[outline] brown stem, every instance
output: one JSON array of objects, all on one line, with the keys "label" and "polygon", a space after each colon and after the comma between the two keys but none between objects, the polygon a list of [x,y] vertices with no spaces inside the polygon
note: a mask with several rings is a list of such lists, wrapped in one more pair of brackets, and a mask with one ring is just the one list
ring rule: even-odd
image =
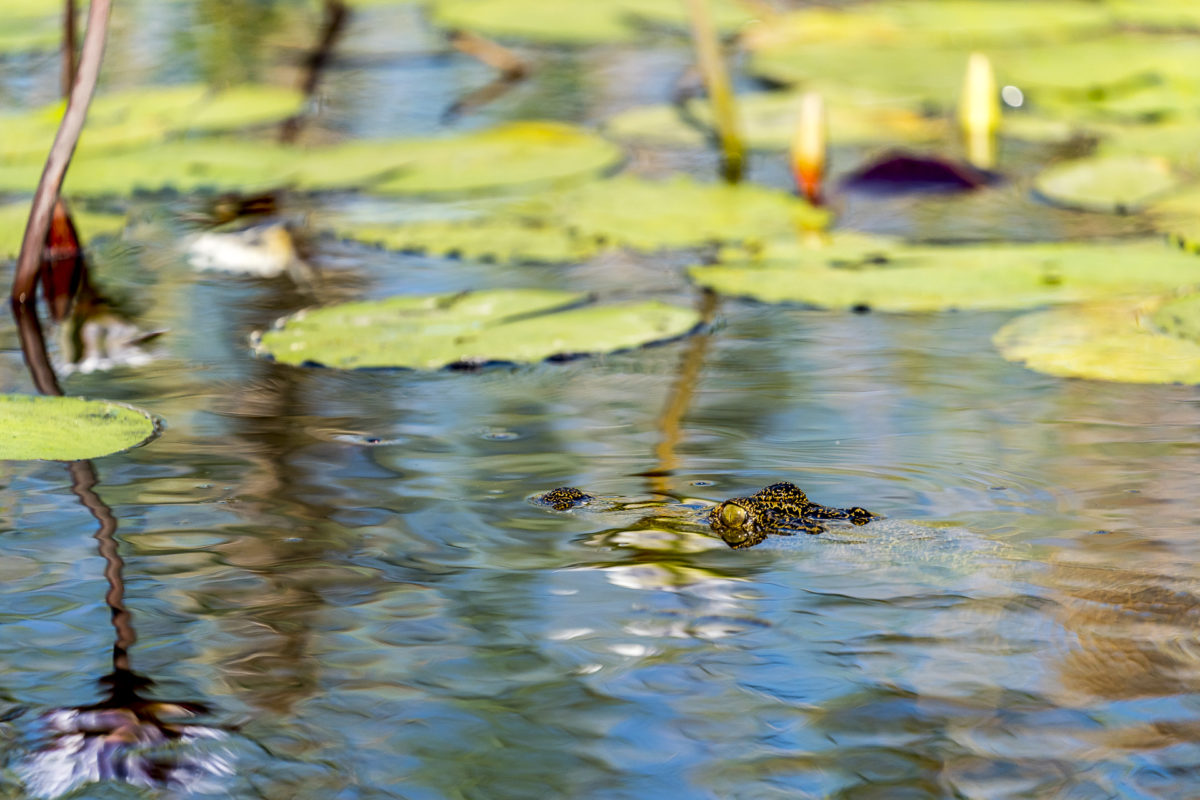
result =
[{"label": "brown stem", "polygon": [[717,310],[718,296],[706,290],[701,297],[699,310],[706,328],[692,337],[680,361],[677,375],[657,424],[660,438],[654,449],[655,468],[643,474],[649,479],[649,488],[653,493],[666,494],[671,489],[669,479],[678,466],[676,447],[682,437],[682,422],[689,409],[701,371],[705,362],[712,335],[708,326]]},{"label": "brown stem", "polygon": [[75,22],[76,12],[76,5],[75,0],[64,0],[62,59],[62,67],[61,84],[63,97],[69,97],[76,73],[76,59],[77,31]]},{"label": "brown stem", "polygon": [[55,202],[80,135],[97,81],[105,44],[111,0],[91,0],[87,27],[76,76],[72,86],[65,115],[59,127],[36,190],[18,259],[11,295],[18,302],[31,302],[34,296],[37,274]]},{"label": "brown stem", "polygon": [[35,304],[20,302],[14,299],[11,305],[24,358],[38,392],[44,395],[60,396],[63,394],[47,354],[44,337],[36,312]]},{"label": "brown stem", "polygon": [[132,625],[130,613],[124,604],[123,560],[118,553],[118,545],[115,535],[118,525],[117,520],[111,509],[94,491],[98,481],[94,467],[90,460],[72,462],[67,466],[72,478],[72,491],[100,525],[94,537],[99,543],[99,552],[105,561],[104,574],[110,587],[105,596],[106,604],[110,607],[112,624],[116,634],[113,655],[114,671],[129,671],[128,649],[136,642],[136,633]]},{"label": "brown stem", "polygon": [[[325,0],[325,15],[320,36],[317,45],[305,60],[305,75],[300,88],[306,98],[311,98],[319,84],[320,77],[332,54],[333,48],[344,26],[349,14],[344,0]],[[305,110],[284,121],[280,134],[280,142],[287,144],[294,143],[303,125],[306,114]]]}]

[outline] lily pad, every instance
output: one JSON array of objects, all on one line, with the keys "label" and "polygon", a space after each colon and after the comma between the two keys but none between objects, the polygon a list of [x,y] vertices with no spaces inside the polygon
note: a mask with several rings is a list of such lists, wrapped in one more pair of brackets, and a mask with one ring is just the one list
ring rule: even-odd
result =
[{"label": "lily pad", "polygon": [[1200,343],[1165,334],[1155,323],[1158,300],[1131,303],[1096,305],[1051,310],[1021,316],[1004,326],[994,337],[994,343],[1006,360],[1022,363],[1031,369],[1056,376],[1136,383],[1200,383]]},{"label": "lily pad", "polygon": [[953,309],[1020,309],[1043,305],[1152,294],[1200,284],[1200,272],[1191,256],[1155,241],[1086,244],[982,245],[951,247],[896,245],[883,251],[878,247],[860,261],[850,257],[836,236],[829,248],[771,246],[768,259],[690,268],[689,274],[696,283],[721,293],[775,303],[798,303],[827,308],[867,308],[891,312],[924,312]]},{"label": "lily pad", "polygon": [[1053,0],[1010,0],[1000,3],[989,0],[885,0],[881,2],[838,8],[805,8],[783,15],[750,31],[745,43],[753,49],[801,47],[818,43],[885,45],[914,40],[924,47],[938,46],[974,47],[1009,43],[1026,44],[1038,41],[1066,41],[1103,31],[1111,25],[1108,13],[1094,3]]},{"label": "lily pad", "polygon": [[[946,135],[948,130],[945,120],[927,117],[908,109],[860,96],[830,98],[828,110],[828,129],[830,140],[834,145],[852,145],[884,142],[893,143],[909,143],[934,141]],[[761,93],[739,96],[738,103],[741,131],[749,148],[767,150],[784,150],[794,137],[801,94],[788,93]],[[606,125],[606,132],[616,137],[650,144],[696,146],[705,144],[705,136],[682,119],[674,106],[650,106],[629,110],[612,118]],[[706,101],[688,102],[687,111],[702,123],[711,124],[711,107]]]},{"label": "lily pad", "polygon": [[158,423],[147,411],[107,401],[81,398],[26,395],[0,395],[0,460],[76,460],[94,458],[122,451],[142,444],[157,435]]},{"label": "lily pad", "polygon": [[[255,189],[289,186],[307,190],[364,187],[387,193],[467,192],[561,183],[592,175],[617,163],[622,153],[613,143],[581,129],[558,123],[522,122],[452,137],[366,141],[321,148],[296,148],[272,143],[205,138],[170,142],[129,152],[82,153],[74,159],[65,183],[68,195],[122,195],[138,190]],[[0,164],[0,190],[32,191],[41,175],[41,162]]]},{"label": "lily pad", "polygon": [[1066,162],[1050,167],[1039,174],[1034,181],[1035,189],[1050,202],[1067,207],[1090,211],[1128,213],[1141,209],[1156,197],[1178,185],[1167,159],[1135,156],[1108,156],[1082,159]]},{"label": "lily pad", "polygon": [[1182,170],[1193,172],[1200,170],[1200,123],[1192,119],[1167,123],[1150,125],[1100,125],[1093,128],[1103,137],[1097,148],[1097,156],[1138,156],[1167,159],[1172,165]]},{"label": "lily pad", "polygon": [[1193,187],[1174,193],[1156,202],[1148,208],[1148,212],[1154,217],[1158,228],[1166,232],[1172,242],[1194,253],[1200,253],[1200,187]]},{"label": "lily pad", "polygon": [[579,307],[587,295],[562,291],[519,289],[422,296],[400,296],[378,301],[343,304],[299,313],[283,320],[280,325],[255,337],[255,352],[285,363],[320,365],[341,368],[394,368],[435,369],[451,365],[477,365],[495,362],[536,362],[551,358],[622,350],[683,336],[701,323],[696,311],[655,302]]},{"label": "lily pad", "polygon": [[[0,259],[8,259],[15,258],[19,252],[30,210],[29,204],[25,203],[0,204]],[[72,217],[78,234],[85,243],[96,236],[119,232],[125,224],[125,216],[117,214],[99,213],[72,209]]]},{"label": "lily pad", "polygon": [[336,234],[342,237],[395,250],[439,256],[512,263],[542,264],[572,262],[586,259],[600,250],[601,246],[594,237],[581,236],[563,228],[534,220],[524,220],[505,217],[484,217],[479,219],[460,221],[423,221],[391,225],[342,223],[335,228]]},{"label": "lily pad", "polygon": [[36,50],[52,49],[58,46],[61,37],[62,21],[62,4],[51,0],[5,0],[0,20],[0,53],[13,53]]},{"label": "lily pad", "polygon": [[1200,294],[1190,294],[1168,300],[1159,307],[1153,316],[1153,322],[1164,332],[1177,338],[1200,344]]},{"label": "lily pad", "polygon": [[[687,25],[686,6],[677,0],[588,0],[584,2],[547,3],[542,0],[436,0],[431,8],[434,24],[447,29],[463,29],[489,36],[527,40],[536,42],[578,45],[631,41],[643,36],[645,22],[681,28]],[[715,0],[710,3],[715,25],[723,31],[732,32],[753,18],[744,5],[734,0]]]},{"label": "lily pad", "polygon": [[1142,27],[1169,30],[1200,30],[1200,7],[1192,0],[1155,0],[1151,3],[1144,0],[1105,0],[1104,4],[1119,22]]},{"label": "lily pad", "polygon": [[648,250],[750,240],[760,241],[772,235],[793,234],[799,230],[821,228],[827,223],[828,213],[786,193],[748,184],[737,185],[702,183],[680,176],[667,181],[651,181],[626,176],[585,184],[573,190],[547,194],[516,203],[510,209],[516,216],[543,220],[606,244]]},{"label": "lily pad", "polygon": [[350,143],[306,159],[299,169],[299,185],[306,188],[347,185],[344,175],[349,171],[380,173],[379,166],[391,159],[393,174],[369,186],[371,192],[387,194],[449,193],[562,182],[598,173],[617,165],[623,157],[620,148],[603,138],[582,129],[562,123],[529,121],[512,123],[455,137],[375,143]]},{"label": "lily pad", "polygon": [[[301,109],[306,99],[297,90],[266,86],[239,86],[215,92],[205,85],[188,84],[176,86],[143,88],[99,96],[92,102],[77,153],[79,159],[113,150],[162,141],[172,135],[186,133],[211,133],[273,122],[287,118]],[[21,114],[0,115],[0,161],[44,160],[66,106],[60,103]]]}]

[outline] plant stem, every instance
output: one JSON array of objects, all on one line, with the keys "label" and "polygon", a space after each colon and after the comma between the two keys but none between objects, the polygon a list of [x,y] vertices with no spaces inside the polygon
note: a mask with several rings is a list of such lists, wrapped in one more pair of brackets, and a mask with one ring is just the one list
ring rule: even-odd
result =
[{"label": "plant stem", "polygon": [[64,177],[80,135],[97,81],[106,39],[111,0],[91,0],[87,27],[76,76],[69,96],[67,108],[51,148],[36,191],[25,231],[14,277],[11,295],[15,302],[27,303],[33,300],[39,265],[53,211]]},{"label": "plant stem", "polygon": [[76,56],[77,34],[75,21],[76,11],[76,5],[75,0],[64,0],[62,59],[62,71],[61,80],[62,94],[64,98],[69,97],[74,80],[76,69]]},{"label": "plant stem", "polygon": [[722,175],[729,183],[736,183],[741,180],[744,168],[745,150],[737,125],[736,103],[727,69],[721,54],[721,48],[706,0],[687,0],[697,57],[712,107],[714,124],[720,143],[722,154]]}]

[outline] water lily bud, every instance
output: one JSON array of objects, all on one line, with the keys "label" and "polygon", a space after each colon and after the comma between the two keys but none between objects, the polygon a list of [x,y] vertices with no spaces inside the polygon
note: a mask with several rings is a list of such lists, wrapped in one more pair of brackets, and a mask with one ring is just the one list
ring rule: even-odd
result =
[{"label": "water lily bud", "polygon": [[976,167],[988,170],[995,164],[995,147],[994,136],[1000,120],[1000,107],[994,74],[989,59],[981,53],[973,53],[969,58],[963,90],[959,105],[959,120],[964,132],[968,161]]},{"label": "water lily bud", "polygon": [[819,204],[826,163],[826,147],[827,133],[824,103],[820,94],[810,91],[801,98],[797,127],[791,145],[791,162],[794,178],[800,192],[812,203]]}]

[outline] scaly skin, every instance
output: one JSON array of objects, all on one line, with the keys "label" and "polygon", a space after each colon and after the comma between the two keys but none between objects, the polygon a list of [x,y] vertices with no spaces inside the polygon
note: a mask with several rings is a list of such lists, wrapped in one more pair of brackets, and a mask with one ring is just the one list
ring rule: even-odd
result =
[{"label": "scaly skin", "polygon": [[[878,516],[860,507],[845,509],[823,506],[809,500],[806,494],[792,483],[780,482],[769,486],[749,497],[735,497],[720,503],[709,511],[706,520],[714,532],[732,548],[739,549],[751,547],[764,541],[768,535],[819,534],[826,530],[819,520],[844,520],[856,525],[865,525]],[[574,487],[561,487],[534,498],[534,502],[563,512],[596,498]]]}]

